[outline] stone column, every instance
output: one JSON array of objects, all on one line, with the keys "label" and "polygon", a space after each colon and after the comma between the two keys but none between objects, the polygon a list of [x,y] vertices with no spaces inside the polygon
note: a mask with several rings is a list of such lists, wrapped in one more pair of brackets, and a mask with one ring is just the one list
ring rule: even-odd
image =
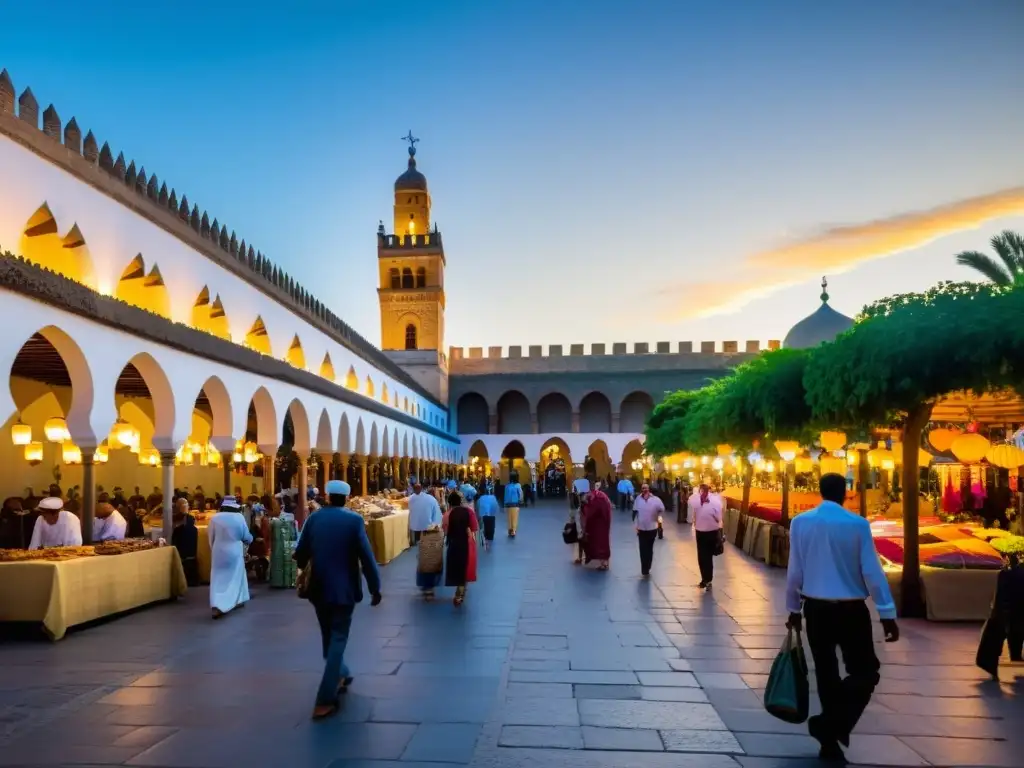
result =
[{"label": "stone column", "polygon": [[404,489],[407,485],[409,473],[409,458],[403,457],[400,461],[400,470],[401,474],[400,479],[400,487]]},{"label": "stone column", "polygon": [[307,459],[303,455],[299,454],[298,460],[297,481],[297,500],[295,513],[296,515],[296,522],[300,529],[307,516],[308,511],[307,502]]},{"label": "stone column", "polygon": [[270,454],[265,454],[264,467],[264,492],[272,497],[276,494],[276,483],[275,472],[276,468],[274,455]]},{"label": "stone column", "polygon": [[489,414],[488,433],[491,434],[498,434],[498,417],[497,412]]},{"label": "stone column", "polygon": [[368,457],[365,455],[359,455],[358,460],[360,471],[360,491],[362,495],[366,495],[368,492],[368,471],[367,473]]},{"label": "stone column", "polygon": [[401,481],[400,476],[400,466],[401,462],[398,457],[392,457],[392,475],[395,488],[400,490],[404,490],[404,486]]},{"label": "stone column", "polygon": [[340,470],[338,477],[343,481],[347,482],[349,481],[348,474],[348,466],[350,458],[347,454],[339,454]]},{"label": "stone column", "polygon": [[81,512],[81,524],[83,544],[91,543],[94,523],[96,500],[95,463],[94,459],[95,453],[93,448],[82,448],[81,453],[83,472],[82,505]]},{"label": "stone column", "polygon": [[612,413],[611,418],[611,432],[616,433],[620,432],[620,413]]},{"label": "stone column", "polygon": [[571,418],[571,431],[574,433],[580,433],[580,411],[573,411]]},{"label": "stone column", "polygon": [[231,471],[232,464],[230,456],[226,454],[221,454],[223,463],[223,473],[224,495],[227,496],[232,494]]},{"label": "stone column", "polygon": [[163,537],[169,544],[173,531],[173,504],[174,482],[174,470],[176,454],[174,451],[161,451],[160,456],[162,471],[162,486],[163,500],[162,505]]}]

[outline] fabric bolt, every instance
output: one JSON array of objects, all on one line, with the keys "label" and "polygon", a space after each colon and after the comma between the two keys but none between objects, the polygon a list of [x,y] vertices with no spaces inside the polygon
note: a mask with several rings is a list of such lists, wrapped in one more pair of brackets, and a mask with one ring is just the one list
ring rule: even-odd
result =
[{"label": "fabric bolt", "polygon": [[236,512],[218,512],[209,520],[208,533],[212,554],[212,564],[209,596],[211,608],[225,613],[248,601],[250,597],[244,557],[244,546],[253,540],[243,516]]},{"label": "fabric bolt", "polygon": [[877,554],[868,521],[850,512],[834,502],[823,501],[818,507],[795,517],[790,528],[790,552],[787,579],[787,610],[792,613],[800,612],[802,597],[822,600],[862,600],[872,597],[881,618],[896,618],[896,609],[886,577]]}]

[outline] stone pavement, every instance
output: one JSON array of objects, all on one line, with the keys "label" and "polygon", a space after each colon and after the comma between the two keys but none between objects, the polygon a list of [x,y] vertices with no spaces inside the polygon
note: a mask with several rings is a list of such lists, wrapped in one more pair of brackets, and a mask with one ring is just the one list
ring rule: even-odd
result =
[{"label": "stone pavement", "polygon": [[[815,744],[802,727],[785,725],[766,714],[760,704],[767,672],[784,634],[783,573],[752,561],[731,547],[719,558],[713,594],[698,593],[692,530],[671,522],[657,547],[653,579],[640,581],[635,538],[625,513],[616,513],[611,572],[575,568],[560,536],[565,507],[551,503],[523,511],[518,540],[499,538],[492,553],[480,557],[480,577],[460,610],[446,600],[424,605],[415,595],[412,552],[383,569],[385,598],[381,607],[357,609],[348,658],[357,678],[337,719],[312,724],[308,718],[321,667],[319,639],[311,608],[288,591],[273,592],[258,586],[248,607],[215,623],[209,618],[205,590],[195,590],[185,599],[71,633],[60,644],[9,640],[0,644],[0,766],[111,765],[216,768],[244,765],[325,768],[524,768],[640,766],[646,768],[778,768],[817,765]],[[887,766],[1024,766],[1022,672],[1007,666],[1002,684],[990,682],[972,664],[979,627],[905,621],[899,644],[877,646],[884,662],[881,686],[853,737],[850,762]]]}]

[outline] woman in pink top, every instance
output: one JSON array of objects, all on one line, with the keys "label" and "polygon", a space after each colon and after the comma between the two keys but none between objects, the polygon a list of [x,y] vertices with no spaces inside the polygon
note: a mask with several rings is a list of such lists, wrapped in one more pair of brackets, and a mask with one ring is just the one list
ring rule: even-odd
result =
[{"label": "woman in pink top", "polygon": [[720,540],[723,518],[721,497],[711,493],[708,484],[701,484],[697,493],[692,494],[687,504],[691,512],[695,531],[698,561],[701,578],[699,588],[711,589],[713,574],[713,557]]}]

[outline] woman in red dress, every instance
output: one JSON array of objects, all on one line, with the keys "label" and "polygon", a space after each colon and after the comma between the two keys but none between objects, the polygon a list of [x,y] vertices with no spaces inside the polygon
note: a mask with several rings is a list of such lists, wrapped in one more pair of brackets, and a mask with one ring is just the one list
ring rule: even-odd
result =
[{"label": "woman in red dress", "polygon": [[476,535],[479,527],[475,513],[471,507],[463,506],[461,494],[454,492],[448,496],[449,511],[445,514],[443,523],[447,542],[447,559],[445,571],[445,585],[457,588],[453,603],[459,607],[465,599],[466,585],[471,582],[475,582],[477,578],[477,558]]},{"label": "woman in red dress", "polygon": [[581,507],[581,516],[585,535],[583,544],[586,561],[596,560],[600,562],[599,570],[608,570],[610,557],[610,529],[612,512],[611,503],[608,497],[598,485],[586,495]]}]

